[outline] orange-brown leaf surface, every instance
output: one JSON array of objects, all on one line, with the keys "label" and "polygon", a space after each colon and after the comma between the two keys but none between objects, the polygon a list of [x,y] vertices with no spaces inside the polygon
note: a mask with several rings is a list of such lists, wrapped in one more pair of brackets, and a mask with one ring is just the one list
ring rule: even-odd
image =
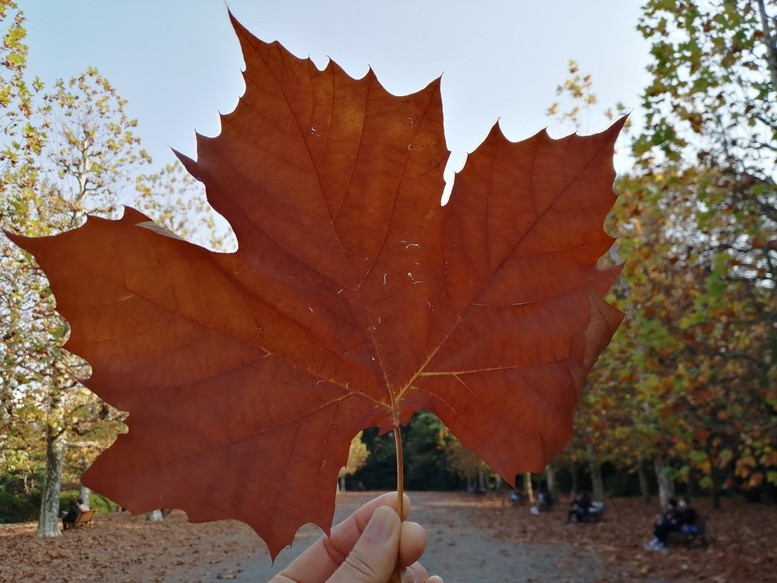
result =
[{"label": "orange-brown leaf surface", "polygon": [[235,23],[246,61],[246,92],[235,111],[222,117],[222,133],[216,138],[198,137],[197,161],[182,158],[188,170],[206,185],[209,203],[229,221],[240,245],[236,252],[222,255],[159,233],[147,217],[129,208],[118,222],[91,217],[82,228],[51,238],[14,239],[33,254],[49,278],[60,311],[73,327],[67,348],[90,362],[94,373],[85,385],[117,408],[129,412],[128,428],[84,475],[84,483],[138,513],[165,506],[185,509],[194,522],[232,517],[252,525],[275,555],[306,521],[330,527],[338,469],[345,464],[352,436],[369,425],[390,430],[424,407],[436,413],[455,435],[509,481],[522,470],[538,471],[570,438],[574,408],[586,374],[616,328],[622,315],[602,300],[618,271],[597,269],[597,261],[613,243],[601,226],[614,201],[612,154],[620,123],[600,135],[551,140],[544,131],[520,143],[509,142],[496,126],[457,176],[449,204],[440,206],[446,151],[439,80],[413,95],[391,96],[371,73],[355,81],[332,62],[321,72],[308,60],[298,60],[277,43],[265,44]]}]

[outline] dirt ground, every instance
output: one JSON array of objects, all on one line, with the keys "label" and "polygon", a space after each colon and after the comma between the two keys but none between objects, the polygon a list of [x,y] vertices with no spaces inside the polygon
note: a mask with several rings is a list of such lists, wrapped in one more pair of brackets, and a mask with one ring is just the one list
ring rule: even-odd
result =
[{"label": "dirt ground", "polygon": [[[777,580],[777,505],[724,501],[723,511],[711,511],[704,500],[696,504],[701,514],[710,516],[708,524],[709,545],[705,548],[673,549],[666,554],[644,550],[656,508],[636,499],[608,499],[604,522],[591,524],[565,524],[564,500],[552,512],[533,517],[528,505],[511,506],[504,504],[505,496],[478,497],[460,493],[410,493],[414,506],[412,518],[424,525],[430,538],[424,563],[431,572],[442,575],[447,583],[469,583],[473,581],[537,583],[643,581],[651,583],[674,581],[744,582]],[[175,511],[161,523],[146,522],[145,517],[126,514],[98,514],[94,528],[70,531],[55,539],[37,539],[34,524],[0,525],[0,582],[129,582],[201,583],[231,580],[264,582],[321,534],[312,526],[302,528],[293,546],[283,551],[273,566],[261,541],[246,525],[231,521],[191,525],[182,512]],[[376,493],[346,493],[338,495],[338,521]]]},{"label": "dirt ground", "polygon": [[657,502],[647,506],[640,498],[614,498],[606,501],[605,521],[591,524],[565,524],[566,506],[562,505],[550,513],[529,520],[528,510],[522,507],[494,508],[474,514],[473,520],[480,526],[489,529],[499,540],[508,540],[516,544],[549,544],[565,545],[569,552],[584,550],[594,552],[604,565],[605,575],[598,575],[597,581],[608,582],[640,581],[701,581],[721,583],[777,582],[777,504],[723,500],[721,510],[713,510],[707,500],[694,500],[694,505],[701,516],[706,516],[708,545],[704,548],[672,548],[666,553],[645,550],[645,543],[652,537],[651,524],[657,512]]}]

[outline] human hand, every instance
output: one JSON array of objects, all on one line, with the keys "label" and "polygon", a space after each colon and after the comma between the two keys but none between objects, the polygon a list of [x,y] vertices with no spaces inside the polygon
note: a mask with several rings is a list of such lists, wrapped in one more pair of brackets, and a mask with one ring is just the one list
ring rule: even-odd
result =
[{"label": "human hand", "polygon": [[[269,583],[388,583],[399,564],[402,583],[444,583],[440,576],[429,577],[427,572],[418,562],[425,548],[426,534],[423,528],[415,523],[400,520],[396,510],[398,494],[389,492],[367,503],[338,525],[332,528],[330,536],[323,536],[272,579]],[[405,495],[403,503],[403,519],[407,517],[411,507],[409,498]]]}]

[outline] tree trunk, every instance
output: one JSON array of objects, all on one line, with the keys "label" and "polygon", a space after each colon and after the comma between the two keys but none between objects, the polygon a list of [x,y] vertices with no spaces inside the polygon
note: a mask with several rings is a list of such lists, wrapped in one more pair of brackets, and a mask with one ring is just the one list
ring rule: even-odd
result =
[{"label": "tree trunk", "polygon": [[658,488],[659,499],[662,507],[666,507],[670,498],[674,496],[674,483],[669,477],[665,468],[662,454],[658,453],[654,458],[654,464]]},{"label": "tree trunk", "polygon": [[55,537],[61,535],[59,524],[59,498],[61,490],[61,482],[65,437],[63,429],[64,421],[64,412],[63,395],[59,389],[53,389],[50,393],[50,401],[46,424],[46,471],[44,479],[37,533],[38,537]]},{"label": "tree trunk", "polygon": [[711,505],[713,509],[720,510],[721,506],[719,494],[719,486],[718,481],[714,477],[714,471],[713,473],[712,486],[710,490],[710,495]]},{"label": "tree trunk", "polygon": [[148,513],[146,518],[148,521],[155,522],[162,521],[164,517],[161,509],[155,509]]},{"label": "tree trunk", "polygon": [[591,444],[586,444],[586,451],[592,482],[592,494],[593,500],[602,501],[604,500],[604,487],[601,466],[598,462],[594,448]]},{"label": "tree trunk", "polygon": [[555,470],[551,463],[546,465],[545,472],[546,489],[553,496],[555,496],[556,486],[555,474]]},{"label": "tree trunk", "polygon": [[535,504],[535,499],[533,489],[532,479],[532,475],[529,471],[524,474],[524,487],[526,491],[530,503]]},{"label": "tree trunk", "polygon": [[90,498],[91,490],[87,487],[81,484],[79,498],[83,501],[83,505],[91,509],[90,502]]},{"label": "tree trunk", "polygon": [[773,19],[770,21],[769,15],[767,14],[765,0],[758,0],[757,5],[759,9],[759,14],[762,27],[762,34],[763,44],[766,53],[765,57],[770,74],[773,86],[777,88],[777,31],[774,30],[772,25]]},{"label": "tree trunk", "polygon": [[579,481],[577,468],[577,464],[575,462],[571,462],[571,474],[572,488],[572,492],[579,492]]},{"label": "tree trunk", "polygon": [[649,483],[645,466],[645,461],[641,458],[639,458],[637,466],[640,491],[646,505],[651,503],[652,499]]},{"label": "tree trunk", "polygon": [[[722,508],[719,494],[725,479],[725,476],[718,470],[713,465],[710,477],[711,477],[712,483],[710,490],[710,495],[711,505],[713,509],[718,510]],[[729,463],[728,469],[730,473],[734,465]]]}]

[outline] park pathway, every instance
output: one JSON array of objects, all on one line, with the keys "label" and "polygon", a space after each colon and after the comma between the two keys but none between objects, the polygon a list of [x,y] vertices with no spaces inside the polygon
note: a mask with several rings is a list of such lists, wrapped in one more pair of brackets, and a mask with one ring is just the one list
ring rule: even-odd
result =
[{"label": "park pathway", "polygon": [[[413,509],[411,519],[422,524],[428,532],[428,546],[422,562],[431,574],[439,574],[449,583],[487,582],[492,583],[589,583],[605,579],[604,568],[593,552],[562,545],[522,545],[496,540],[488,531],[473,525],[470,517],[482,507],[482,501],[475,497],[458,493],[418,492],[411,494]],[[293,546],[284,550],[272,566],[267,552],[227,556],[205,567],[190,568],[185,566],[167,575],[164,583],[216,583],[229,580],[263,583],[311,544],[321,533],[315,527],[305,526],[298,534]],[[375,493],[349,494],[338,497],[336,516],[338,522],[364,502],[373,497]]]}]

